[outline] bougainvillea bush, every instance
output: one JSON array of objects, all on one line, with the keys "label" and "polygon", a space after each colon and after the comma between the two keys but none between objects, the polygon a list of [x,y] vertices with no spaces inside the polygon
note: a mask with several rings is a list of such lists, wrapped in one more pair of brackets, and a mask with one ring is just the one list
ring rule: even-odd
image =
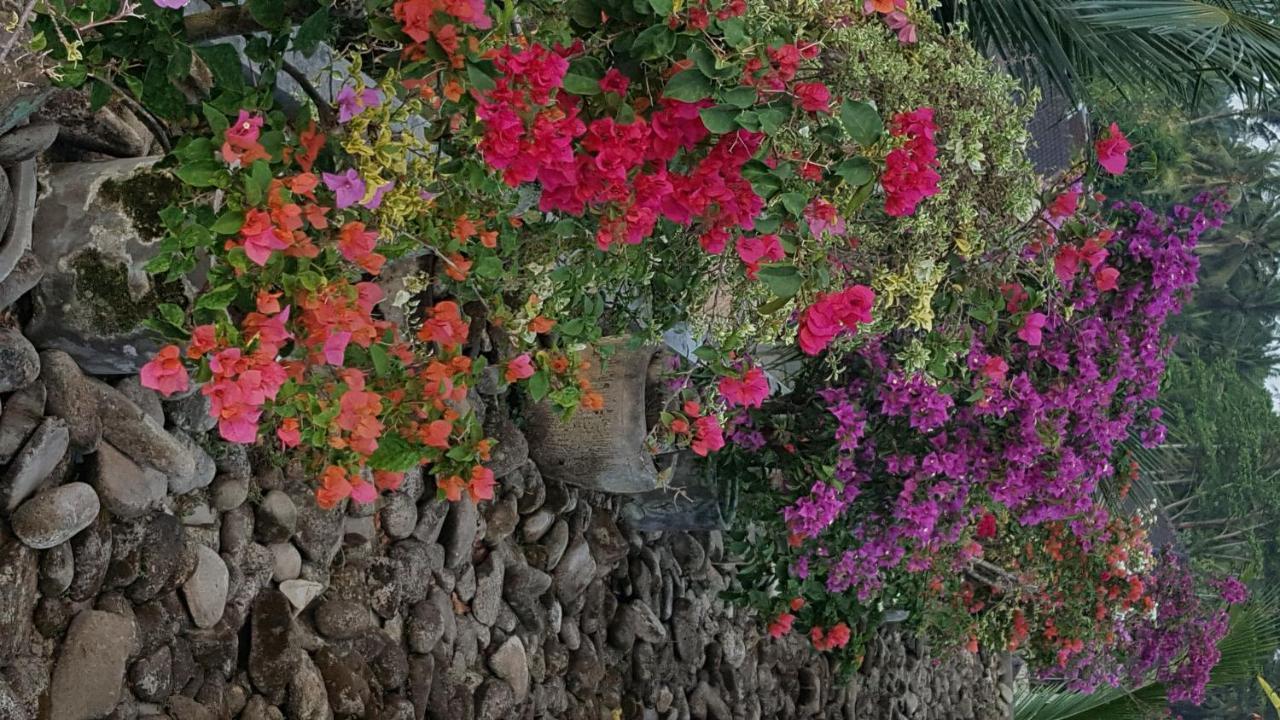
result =
[{"label": "bougainvillea bush", "polygon": [[1196,279],[1195,238],[1218,223],[1225,208],[1207,197],[1164,218],[1136,203],[1102,207],[1075,187],[1054,198],[1001,295],[973,311],[966,324],[937,329],[931,341],[905,329],[864,336],[806,367],[793,394],[737,416],[731,426],[732,451],[721,459],[722,470],[755,477],[740,508],[752,519],[735,546],[749,557],[743,598],[771,617],[774,634],[804,627],[817,647],[842,648],[856,662],[860,635],[873,631],[885,610],[908,610],[913,622],[947,642],[977,647],[1017,649],[1043,677],[1067,680],[1078,690],[1154,678],[1168,685],[1171,698],[1198,700],[1217,657],[1216,643],[1225,633],[1225,610],[1195,593],[1195,581],[1172,555],[1158,560],[1145,537],[1144,520],[1113,509],[1102,499],[1104,486],[1115,491],[1129,481],[1128,443],[1158,444],[1162,438],[1156,399],[1170,342],[1161,329]]},{"label": "bougainvillea bush", "polygon": [[[385,0],[342,15],[328,5],[262,0],[184,19],[172,3],[95,2],[42,5],[36,42],[61,61],[60,82],[89,85],[95,102],[124,91],[163,128],[183,131],[165,165],[190,192],[161,216],[169,232],[149,269],[171,281],[185,276],[205,258],[212,260],[207,282],[191,306],[163,305],[156,326],[174,339],[145,370],[142,381],[168,395],[192,391],[189,375],[210,400],[222,438],[232,442],[268,442],[308,458],[322,504],[370,501],[412,467],[428,464],[444,497],[488,498],[493,480],[483,465],[491,448],[466,401],[488,364],[497,365],[498,382],[522,383],[532,398],[570,410],[600,408],[579,353],[606,332],[649,337],[683,326],[707,343],[698,357],[715,376],[666,428],[675,444],[706,453],[719,448],[719,412],[744,399],[720,389],[759,380],[747,352],[760,342],[796,343],[812,352],[872,321],[874,270],[853,261],[862,226],[898,223],[954,182],[941,176],[962,155],[971,166],[982,151],[939,148],[940,122],[955,122],[955,138],[977,123],[954,100],[936,109],[924,101],[950,91],[944,86],[908,105],[826,72],[825,43],[862,52],[833,27],[859,26],[882,40],[876,53],[911,57],[940,39],[907,4],[826,3],[787,12],[741,1],[587,0],[552,6],[435,0]],[[313,53],[322,39],[336,46],[331,99],[320,95],[285,56]],[[281,104],[272,88],[285,73],[303,82],[310,102]],[[231,45],[190,42],[260,28],[239,55]],[[397,263],[396,294],[387,297],[387,263]],[[1001,189],[991,214],[1013,213]],[[1019,168],[1001,160],[997,175],[1017,178]]]},{"label": "bougainvillea bush", "polygon": [[[58,83],[87,87],[95,104],[123,93],[172,147],[160,168],[184,182],[185,196],[160,214],[167,233],[148,269],[170,282],[209,268],[188,305],[160,305],[153,327],[171,340],[142,370],[142,383],[167,395],[203,393],[225,441],[268,444],[305,464],[322,507],[369,502],[424,465],[444,500],[478,502],[493,497],[489,440],[474,413],[471,393],[482,381],[573,413],[602,409],[586,359],[604,335],[630,335],[642,343],[676,330],[694,338],[651,445],[691,449],[747,481],[743,599],[764,613],[775,636],[802,628],[817,647],[852,659],[884,609],[910,609],[910,621],[954,645],[1019,648],[1043,674],[1083,686],[1153,675],[1195,699],[1222,616],[1153,558],[1140,526],[1099,503],[1131,440],[1159,441],[1154,401],[1168,344],[1160,329],[1195,276],[1194,238],[1222,209],[1182,209],[1163,219],[1136,205],[1103,210],[1075,187],[1038,210],[1024,124],[1034,103],[962,41],[939,33],[920,4],[899,0],[804,0],[784,4],[728,0],[574,0],[564,3],[392,0],[336,5],[305,0],[253,0],[183,17],[184,0],[49,0],[36,10],[35,45],[59,61]],[[1115,126],[1098,140],[1098,165],[1122,173],[1129,143]],[[323,83],[294,66],[324,42],[333,50]],[[782,389],[764,371],[765,356],[798,355]],[[285,75],[302,88],[293,98],[276,91]],[[217,37],[247,33],[243,51]]]}]

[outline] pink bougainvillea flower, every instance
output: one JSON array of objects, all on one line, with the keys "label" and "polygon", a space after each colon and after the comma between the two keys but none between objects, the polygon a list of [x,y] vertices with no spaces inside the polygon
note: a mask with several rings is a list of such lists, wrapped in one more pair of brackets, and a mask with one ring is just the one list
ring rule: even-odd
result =
[{"label": "pink bougainvillea flower", "polygon": [[260,159],[268,159],[269,155],[258,141],[264,121],[262,117],[241,109],[236,119],[227,129],[224,134],[224,142],[220,149],[223,160],[234,168],[247,166]]},{"label": "pink bougainvillea flower", "polygon": [[299,422],[296,418],[285,418],[282,422],[276,433],[278,438],[285,448],[293,448],[299,445],[301,441]]},{"label": "pink bougainvillea flower", "polygon": [[1099,137],[1095,144],[1095,149],[1099,165],[1110,174],[1119,175],[1123,173],[1127,166],[1127,155],[1132,146],[1120,129],[1117,123],[1112,123],[1108,129],[1107,134]]},{"label": "pink bougainvillea flower", "polygon": [[846,231],[846,223],[832,203],[822,198],[816,198],[804,209],[804,216],[807,221],[810,232],[814,237],[820,237],[825,231],[833,236],[843,236]]},{"label": "pink bougainvillea flower", "polygon": [[826,85],[820,82],[797,83],[793,90],[796,99],[803,110],[815,113],[830,113],[831,94]]},{"label": "pink bougainvillea flower", "polygon": [[1061,283],[1067,283],[1072,279],[1078,270],[1080,261],[1080,255],[1078,249],[1072,245],[1063,245],[1058,251],[1054,260],[1054,265],[1055,273]]},{"label": "pink bougainvillea flower", "polygon": [[340,331],[329,335],[324,344],[323,353],[325,360],[329,365],[340,366],[344,365],[344,360],[346,348],[352,337],[352,332]]},{"label": "pink bougainvillea flower", "polygon": [[1077,212],[1082,191],[1077,185],[1076,187],[1062,193],[1055,197],[1049,208],[1049,213],[1052,218],[1058,219],[1070,217]]},{"label": "pink bougainvillea flower", "polygon": [[751,367],[740,377],[726,377],[719,380],[718,388],[728,404],[734,406],[759,408],[770,393],[768,381],[762,369],[758,367]]},{"label": "pink bougainvillea flower", "polygon": [[616,68],[610,68],[599,82],[599,86],[602,92],[607,93],[614,93],[621,97],[625,97],[630,83],[630,79]]},{"label": "pink bougainvillea flower", "polygon": [[1116,289],[1119,275],[1119,270],[1111,267],[1105,267],[1094,273],[1094,280],[1098,290],[1104,292]]},{"label": "pink bougainvillea flower", "polygon": [[816,355],[826,348],[838,334],[845,331],[856,332],[858,325],[872,322],[871,309],[875,300],[875,293],[866,286],[856,285],[834,294],[820,294],[813,304],[801,312],[798,339],[801,350],[810,355]]},{"label": "pink bougainvillea flower", "polygon": [[181,360],[179,348],[175,345],[168,345],[161,349],[154,358],[142,367],[140,375],[141,384],[145,387],[155,390],[167,397],[179,392],[187,390],[189,386],[189,377],[186,369]]},{"label": "pink bougainvillea flower", "polygon": [[180,9],[189,4],[190,0],[153,0],[158,7],[169,9]]},{"label": "pink bougainvillea flower", "polygon": [[513,382],[531,377],[535,372],[531,357],[527,352],[512,359],[507,365],[504,376],[508,383]]},{"label": "pink bougainvillea flower", "polygon": [[284,233],[273,224],[270,214],[264,211],[256,209],[250,209],[246,214],[245,220],[240,231],[244,252],[249,259],[260,266],[265,266],[269,260],[273,251],[286,249],[288,245],[280,236]]},{"label": "pink bougainvillea flower", "polygon": [[378,493],[376,488],[373,484],[359,480],[355,480],[351,485],[351,491],[350,496],[357,504],[368,504],[376,501]]},{"label": "pink bougainvillea flower", "polygon": [[335,204],[338,209],[345,209],[361,201],[366,194],[367,189],[365,183],[355,169],[348,169],[344,174],[322,173],[322,179],[328,189],[335,193]]},{"label": "pink bougainvillea flower", "polygon": [[1031,346],[1040,346],[1042,339],[1042,331],[1047,319],[1044,314],[1038,312],[1034,312],[1027,315],[1024,320],[1022,327],[1017,332],[1018,337]]},{"label": "pink bougainvillea flower", "polygon": [[191,339],[188,345],[186,354],[189,359],[198,359],[217,348],[216,327],[210,324],[196,326],[193,330]]},{"label": "pink bougainvillea flower", "polygon": [[899,10],[895,10],[884,17],[885,24],[891,29],[897,32],[898,39],[901,44],[915,44],[918,40],[918,35],[916,27],[905,13]]},{"label": "pink bougainvillea flower", "polygon": [[343,468],[331,465],[326,467],[321,476],[321,484],[316,493],[318,507],[327,510],[334,508],[337,504],[351,495],[352,487]]}]

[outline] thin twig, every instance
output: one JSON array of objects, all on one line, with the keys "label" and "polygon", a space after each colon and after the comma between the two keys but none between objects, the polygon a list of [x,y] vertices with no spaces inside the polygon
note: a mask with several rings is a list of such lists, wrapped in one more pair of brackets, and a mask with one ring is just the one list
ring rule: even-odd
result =
[{"label": "thin twig", "polygon": [[13,32],[0,50],[0,62],[3,62],[8,56],[27,21],[30,14],[33,10],[36,0],[28,0],[21,13],[18,17],[18,20]]},{"label": "thin twig", "polygon": [[316,106],[321,116],[320,120],[322,127],[327,128],[333,126],[333,108],[314,86],[304,72],[286,60],[283,60],[282,65],[285,72],[297,83]]}]

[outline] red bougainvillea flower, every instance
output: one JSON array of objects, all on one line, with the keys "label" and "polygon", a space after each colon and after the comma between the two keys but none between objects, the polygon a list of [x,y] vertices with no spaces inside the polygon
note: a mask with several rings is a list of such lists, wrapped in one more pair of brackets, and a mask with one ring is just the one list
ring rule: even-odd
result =
[{"label": "red bougainvillea flower", "polygon": [[1075,187],[1058,195],[1052,202],[1049,208],[1049,213],[1051,217],[1057,219],[1069,217],[1075,214],[1079,206],[1079,201],[1082,192],[1079,187]]},{"label": "red bougainvillea flower", "polygon": [[299,425],[299,421],[295,418],[285,418],[282,422],[276,433],[278,438],[285,448],[293,448],[299,445],[301,441]]},{"label": "red bougainvillea flower", "polygon": [[1094,273],[1094,280],[1098,290],[1104,292],[1116,289],[1119,275],[1119,270],[1111,267],[1105,267]]},{"label": "red bougainvillea flower", "polygon": [[724,447],[723,431],[718,419],[709,415],[697,418],[695,422],[695,436],[690,446],[694,453],[703,457]]},{"label": "red bougainvillea flower", "polygon": [[1017,332],[1018,337],[1031,346],[1040,346],[1042,339],[1042,331],[1047,319],[1044,314],[1038,312],[1034,312],[1027,315],[1024,320],[1022,327]]},{"label": "red bougainvillea flower", "polygon": [[805,605],[805,600],[801,597],[794,597],[790,602],[789,607],[793,612],[797,612],[802,609]]},{"label": "red bougainvillea flower", "polygon": [[1063,245],[1058,251],[1054,259],[1054,265],[1055,273],[1061,283],[1067,283],[1072,279],[1078,270],[1080,259],[1079,249],[1072,245]]},{"label": "red bougainvillea flower", "polygon": [[762,369],[758,367],[751,367],[743,373],[741,377],[726,377],[721,379],[718,386],[721,393],[730,406],[751,407],[759,408],[768,396],[770,391],[767,379]]},{"label": "red bougainvillea flower", "polygon": [[793,90],[799,104],[803,110],[816,113],[825,113],[830,112],[831,95],[829,89],[821,82],[797,83]]},{"label": "red bougainvillea flower", "polygon": [[473,502],[478,503],[483,500],[491,500],[494,495],[493,489],[495,484],[494,473],[489,469],[478,465],[472,468],[470,475],[470,480],[467,486],[467,492]]},{"label": "red bougainvillea flower", "polygon": [[980,520],[976,529],[976,536],[980,539],[990,539],[995,537],[997,532],[997,520],[993,513],[986,513]]},{"label": "red bougainvillea flower", "polygon": [[818,299],[801,313],[798,341],[801,348],[806,354],[815,355],[824,350],[837,335],[844,331],[856,331],[857,325],[871,322],[871,311],[875,297],[874,292],[866,286],[856,285],[834,294],[819,294]]},{"label": "red bougainvillea flower", "polygon": [[317,504],[323,509],[328,510],[333,508],[343,500],[351,496],[352,487],[347,477],[346,471],[341,467],[330,465],[325,468],[321,477],[321,485],[316,492]]},{"label": "red bougainvillea flower", "polygon": [[1127,153],[1133,147],[1115,122],[1108,127],[1107,134],[1099,137],[1095,144],[1095,149],[1099,165],[1110,174],[1119,175],[1123,173],[1127,166]]},{"label": "red bougainvillea flower", "polygon": [[199,359],[217,347],[216,328],[212,325],[206,324],[193,328],[192,337],[188,345],[186,354],[189,359]]},{"label": "red bougainvillea flower", "polygon": [[784,259],[785,254],[777,235],[768,234],[754,237],[739,237],[735,244],[735,248],[739,257],[747,267],[747,277],[755,281],[761,262],[777,262]]},{"label": "red bougainvillea flower", "polygon": [[992,381],[998,383],[1003,382],[1008,370],[1008,364],[1003,358],[996,356],[991,356],[986,359],[981,369],[982,374]]},{"label": "red bougainvillea flower", "polygon": [[535,372],[531,357],[528,353],[524,353],[510,360],[507,365],[504,376],[508,383],[513,382],[531,377]]},{"label": "red bougainvillea flower", "polygon": [[768,632],[771,637],[775,639],[779,639],[788,634],[791,630],[795,617],[791,613],[783,612],[768,624]]},{"label": "red bougainvillea flower", "polygon": [[402,485],[405,475],[403,472],[396,472],[381,470],[377,470],[373,472],[374,483],[377,489],[383,491],[393,491],[397,489]]},{"label": "red bougainvillea flower", "polygon": [[630,79],[616,68],[610,68],[599,82],[599,86],[602,92],[607,93],[614,93],[621,97],[625,97],[630,83]]},{"label": "red bougainvillea flower", "polygon": [[446,499],[452,502],[456,502],[461,500],[463,490],[467,488],[467,481],[460,476],[456,475],[452,475],[447,477],[441,476],[437,478],[437,487],[441,491]]},{"label": "red bougainvillea flower", "polygon": [[155,390],[167,397],[176,393],[186,391],[189,386],[189,377],[186,369],[181,360],[179,348],[175,345],[168,345],[161,349],[154,358],[142,367],[140,375],[141,384],[145,387]]}]

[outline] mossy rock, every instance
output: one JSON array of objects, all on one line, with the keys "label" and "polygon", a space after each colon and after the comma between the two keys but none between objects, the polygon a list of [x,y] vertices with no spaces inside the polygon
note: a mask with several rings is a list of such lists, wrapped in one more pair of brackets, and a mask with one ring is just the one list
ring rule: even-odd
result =
[{"label": "mossy rock", "polygon": [[38,205],[32,250],[50,270],[33,293],[34,313],[26,331],[38,348],[56,348],[70,353],[87,372],[106,375],[135,373],[158,347],[157,338],[143,324],[161,303],[187,304],[194,283],[181,281],[157,285],[145,269],[146,262],[155,254],[164,230],[157,214],[177,198],[181,188],[175,178],[152,167],[158,158],[135,159],[55,165],[48,178],[49,189]]}]

